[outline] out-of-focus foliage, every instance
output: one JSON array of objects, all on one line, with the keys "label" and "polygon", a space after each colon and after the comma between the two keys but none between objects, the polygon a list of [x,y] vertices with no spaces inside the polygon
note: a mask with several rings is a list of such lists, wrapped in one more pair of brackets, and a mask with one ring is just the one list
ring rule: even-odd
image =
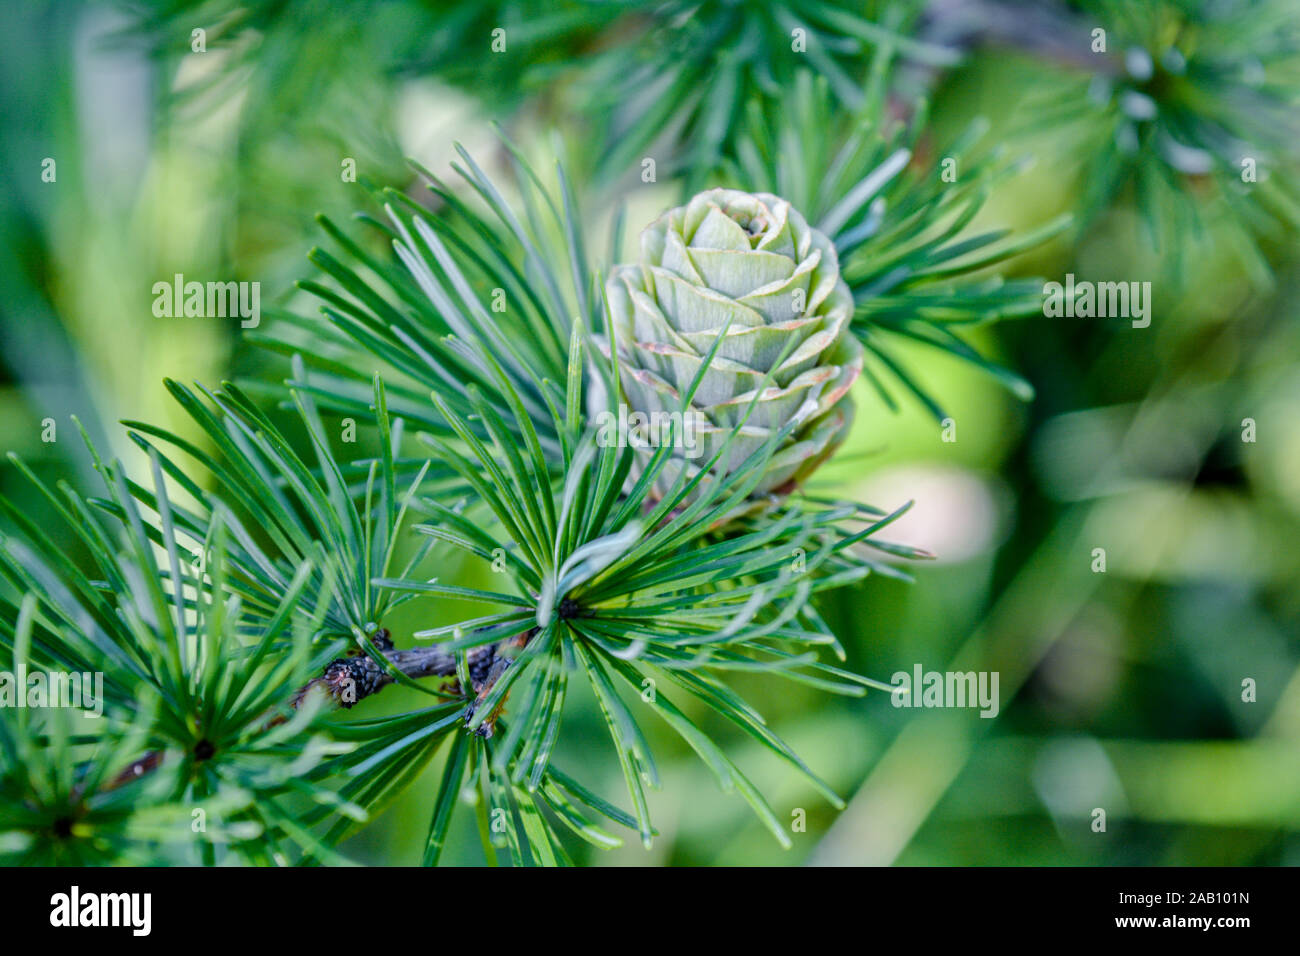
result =
[{"label": "out-of-focus foliage", "polygon": [[1060,124],[1064,148],[1079,162],[1083,173],[1078,202],[1081,222],[1088,223],[1120,197],[1135,204],[1152,239],[1180,267],[1186,237],[1210,228],[1206,220],[1222,217],[1217,229],[1237,231],[1247,266],[1266,281],[1268,268],[1254,245],[1285,243],[1300,227],[1300,195],[1295,184],[1300,165],[1300,21],[1292,4],[1281,0],[1160,0],[1142,4],[1118,0],[1081,0],[1059,22],[1059,28],[1077,47],[1075,62],[1086,75],[1074,80],[1049,78],[1044,89],[1025,103],[1024,123],[1038,127]]}]

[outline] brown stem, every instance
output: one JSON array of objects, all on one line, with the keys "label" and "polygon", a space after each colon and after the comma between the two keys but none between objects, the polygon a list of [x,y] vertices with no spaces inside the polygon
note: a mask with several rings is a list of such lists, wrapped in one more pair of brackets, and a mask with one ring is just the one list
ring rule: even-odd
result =
[{"label": "brown stem", "polygon": [[[389,672],[370,656],[361,655],[336,659],[328,665],[321,676],[308,682],[291,698],[291,706],[296,710],[313,688],[320,688],[338,705],[349,708],[396,680]],[[456,657],[438,646],[403,650],[386,650],[382,654],[394,668],[406,676],[415,679],[438,676],[454,676],[456,672]],[[468,650],[466,655],[472,681],[477,686],[487,674],[496,658],[497,645],[486,645]],[[281,716],[273,719],[272,725],[283,722],[285,718]]]}]

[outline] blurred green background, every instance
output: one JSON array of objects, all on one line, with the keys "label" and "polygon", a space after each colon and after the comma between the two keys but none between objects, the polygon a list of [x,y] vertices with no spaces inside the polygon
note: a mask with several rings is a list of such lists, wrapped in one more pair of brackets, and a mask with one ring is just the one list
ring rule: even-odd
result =
[{"label": "blurred green background", "polygon": [[[646,723],[665,781],[650,806],[661,835],[652,850],[576,851],[590,864],[1300,864],[1300,321],[1300,284],[1294,234],[1270,241],[1271,281],[1248,273],[1227,223],[1186,238],[1187,282],[1161,282],[1162,263],[1123,202],[1088,227],[1011,264],[1011,274],[1154,281],[1152,326],[1136,330],[1123,320],[1031,318],[984,331],[976,344],[1032,381],[1038,397],[1022,404],[972,368],[917,346],[905,353],[918,378],[954,413],[955,442],[916,404],[892,414],[862,385],[852,440],[817,478],[816,489],[890,508],[917,500],[891,537],[937,553],[912,584],[873,578],[822,602],[855,671],[886,681],[898,669],[998,671],[1003,706],[995,720],[968,710],[896,709],[883,693],[847,700],[760,678],[737,678],[736,687],[850,804],[838,813],[735,728],[702,712],[690,715],[721,741],[782,814],[807,813],[792,851],[782,851],[734,795],[719,794],[706,768],[666,729]],[[6,1],[0,41],[0,140],[7,177],[0,231],[0,448],[18,452],[42,473],[85,482],[88,462],[68,415],[77,415],[97,442],[139,467],[116,420],[138,418],[187,433],[159,381],[279,375],[275,360],[239,344],[237,323],[152,316],[152,283],[171,278],[260,280],[264,303],[308,309],[291,284],[310,271],[304,255],[321,238],[312,216],[371,209],[365,190],[339,176],[344,157],[375,184],[413,185],[405,156],[442,173],[460,140],[491,173],[502,155],[489,123],[498,118],[547,168],[556,148],[581,169],[590,130],[545,92],[521,111],[502,82],[443,85],[374,52],[437,19],[438,6],[388,4],[365,23],[340,11],[264,37],[284,66],[272,79],[228,62],[232,49],[157,57],[114,4]],[[982,113],[998,138],[1019,124],[1022,94],[1049,81],[1043,62],[1000,51],[976,54],[935,89],[932,124],[937,139]],[[972,230],[993,224],[1029,228],[1073,207],[1079,172],[1047,134],[1014,141],[1039,162],[998,191]],[[437,764],[343,851],[364,864],[418,864],[439,769]],[[593,701],[572,693],[556,760],[618,800],[621,777]],[[629,200],[627,249],[639,227],[677,199],[676,185],[635,182],[583,197],[593,236],[606,234],[615,193]],[[388,624],[401,647],[455,606],[413,603]],[[460,814],[446,862],[480,861],[470,815]],[[357,708],[356,716],[408,708],[416,697],[395,688]],[[33,497],[7,464],[0,467],[0,493]],[[443,566],[441,579],[482,580],[487,569]],[[44,159],[56,160],[55,182],[41,179]],[[56,441],[42,441],[45,419],[56,420]],[[1094,808],[1106,810],[1106,831],[1093,830]]]}]

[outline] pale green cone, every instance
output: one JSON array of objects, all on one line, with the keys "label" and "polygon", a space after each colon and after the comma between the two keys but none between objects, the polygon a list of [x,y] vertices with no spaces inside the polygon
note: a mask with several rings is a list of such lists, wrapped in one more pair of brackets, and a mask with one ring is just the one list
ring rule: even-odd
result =
[{"label": "pale green cone", "polygon": [[[715,472],[730,473],[784,424],[797,418],[801,425],[777,448],[754,494],[787,490],[803,481],[842,440],[853,418],[849,389],[863,369],[863,346],[848,332],[854,301],[840,274],[835,247],[783,199],[769,194],[716,189],[696,195],[687,205],[667,212],[642,232],[640,264],[615,268],[606,285],[625,401],[634,412],[674,413],[719,334],[726,328],[720,347],[693,398],[694,448],[675,446],[673,459],[657,481],[662,494],[684,466],[692,476],[738,427],[739,433]],[[776,369],[745,424],[740,424],[760,385]]]}]

